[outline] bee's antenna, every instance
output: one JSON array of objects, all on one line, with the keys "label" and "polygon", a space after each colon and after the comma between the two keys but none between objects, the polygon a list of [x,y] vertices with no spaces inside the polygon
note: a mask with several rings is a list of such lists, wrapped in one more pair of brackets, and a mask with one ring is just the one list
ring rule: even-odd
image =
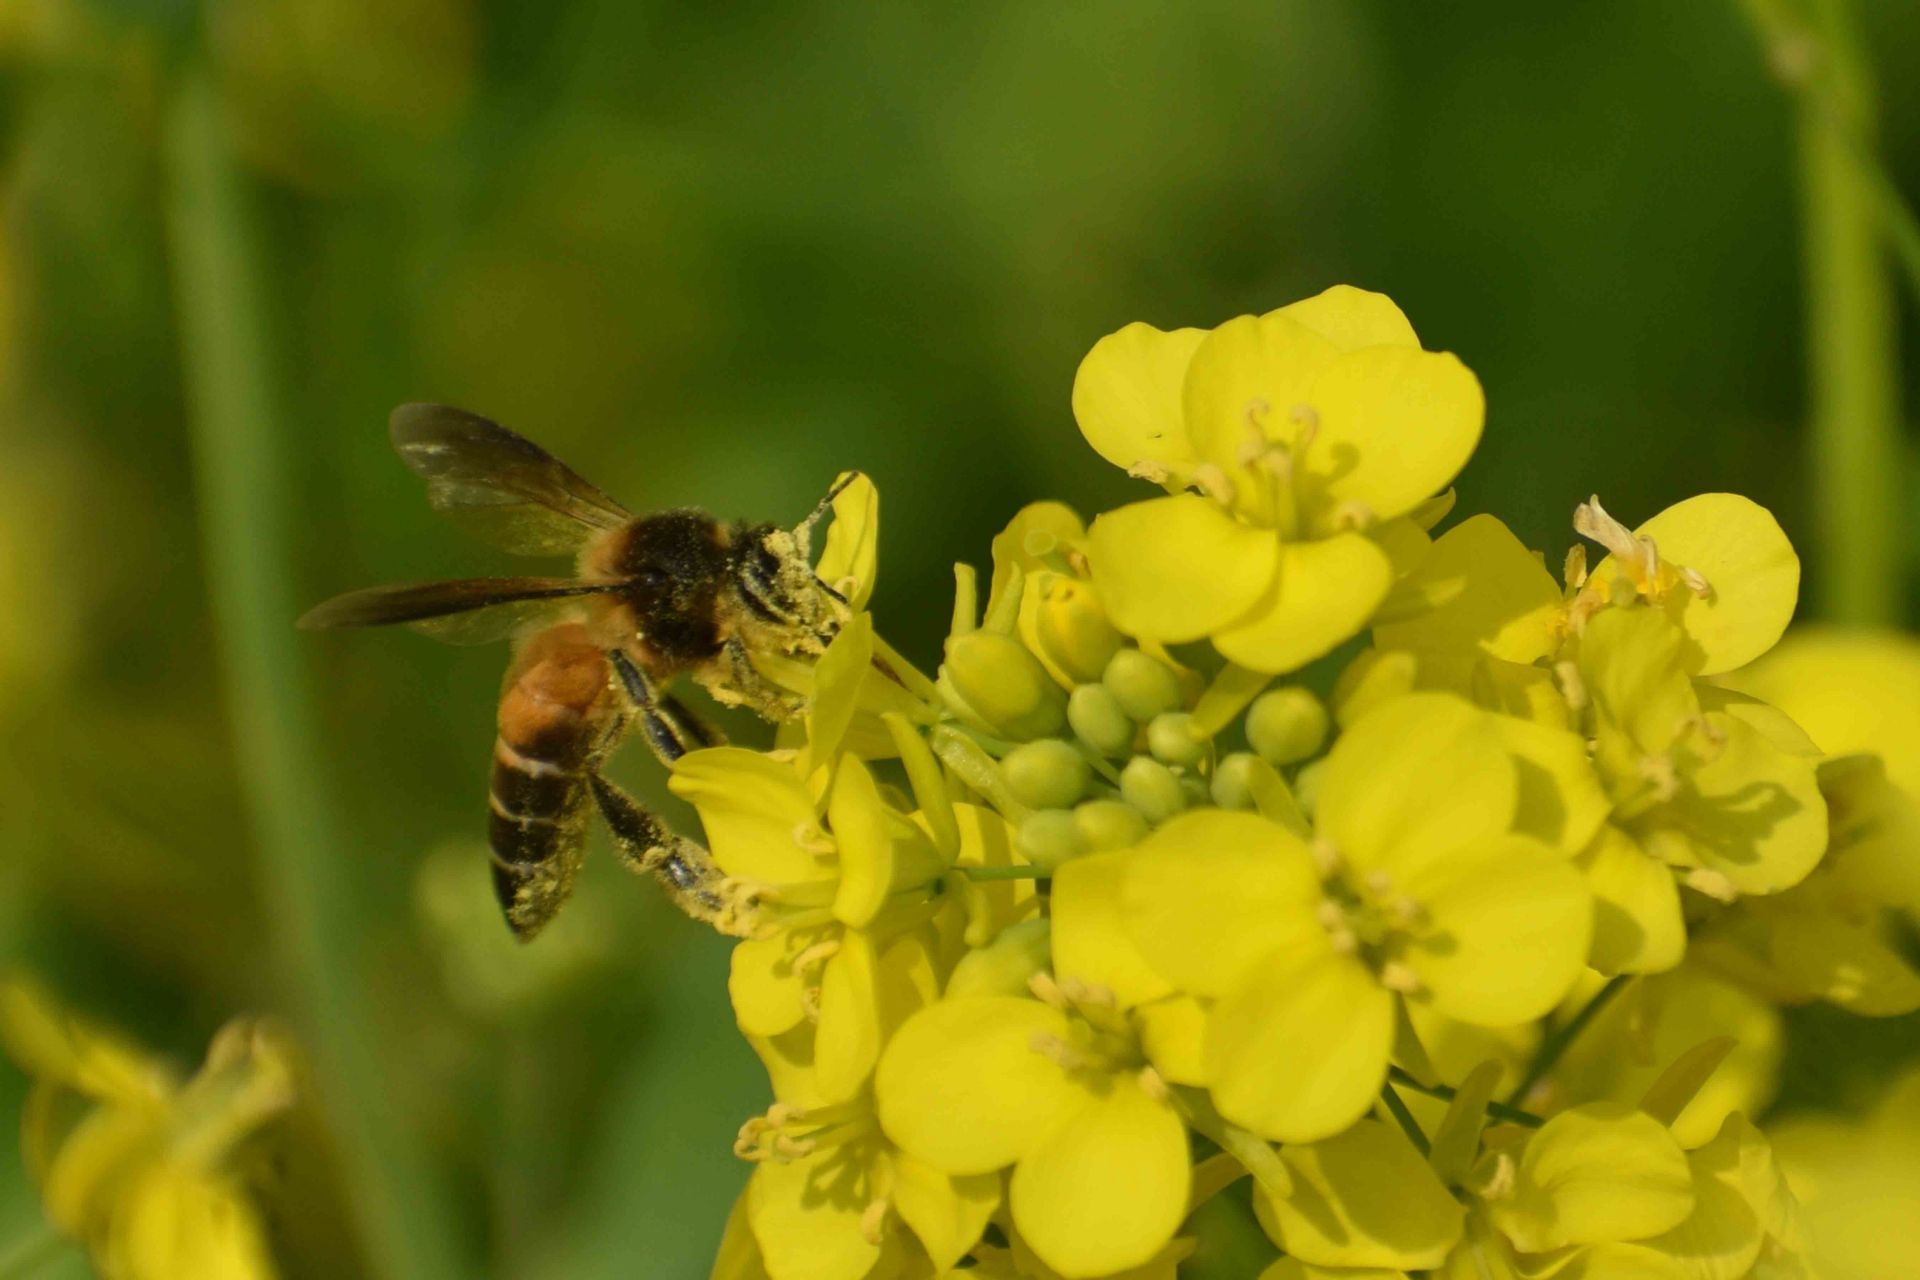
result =
[{"label": "bee's antenna", "polygon": [[835,499],[855,481],[863,476],[862,472],[854,470],[845,473],[839,478],[809,514],[794,530],[794,537],[803,557],[810,558],[811,550],[810,545],[812,528],[828,514]]},{"label": "bee's antenna", "polygon": [[799,530],[809,530],[828,513],[834,500],[864,474],[855,470],[847,472],[838,479],[807,517],[800,523]]}]

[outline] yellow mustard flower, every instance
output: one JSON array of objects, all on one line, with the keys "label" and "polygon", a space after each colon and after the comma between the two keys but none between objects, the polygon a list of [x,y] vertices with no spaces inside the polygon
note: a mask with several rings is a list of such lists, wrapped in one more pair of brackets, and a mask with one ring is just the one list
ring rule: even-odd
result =
[{"label": "yellow mustard flower", "polygon": [[[1021,1246],[1062,1277],[1096,1277],[1148,1268],[1169,1246],[1186,1212],[1191,1169],[1185,1124],[1129,1005],[1167,990],[1128,949],[1115,921],[1118,866],[1107,855],[1083,858],[1061,869],[1054,888],[1064,904],[1045,931],[1029,925],[986,951],[996,957],[957,969],[946,998],[911,1017],[888,1046],[874,1080],[882,1123],[893,1141],[935,1167],[960,1176],[1012,1167],[1008,1209]],[[1195,1056],[1177,1044],[1179,1033],[1157,1027],[1175,1062]]]},{"label": "yellow mustard flower", "polygon": [[1800,1203],[1810,1269],[1826,1280],[1877,1280],[1911,1274],[1915,1259],[1915,1229],[1920,1220],[1920,1070],[1909,1068],[1866,1116],[1795,1115],[1770,1124],[1772,1144]]},{"label": "yellow mustard flower", "polygon": [[1833,755],[1873,753],[1884,759],[1888,777],[1911,795],[1920,797],[1920,638],[1889,632],[1853,632],[1817,627],[1796,629],[1780,645],[1752,665],[1722,678],[1722,683],[1777,706],[1802,726],[1823,752]]},{"label": "yellow mustard flower", "polygon": [[1072,402],[1082,433],[1103,457],[1175,492],[1100,516],[1090,531],[1087,549],[1094,582],[1115,625],[1128,634],[1167,644],[1209,638],[1229,660],[1264,672],[1291,671],[1362,629],[1387,594],[1397,570],[1389,544],[1407,534],[1408,517],[1452,481],[1479,441],[1484,415],[1484,398],[1475,377],[1452,355],[1424,351],[1402,312],[1383,295],[1340,286],[1265,315],[1239,317],[1209,331],[1130,325],[1096,343],[1077,373]]},{"label": "yellow mustard flower", "polygon": [[1416,694],[1379,706],[1340,736],[1319,779],[1310,841],[1256,814],[1197,811],[1167,822],[1130,854],[1123,901],[1134,944],[1156,972],[1181,991],[1211,1003],[1205,1025],[1205,1079],[1223,1117],[1276,1141],[1309,1142],[1338,1134],[1367,1110],[1385,1080],[1400,1000],[1432,1007],[1463,1022],[1500,1028],[1529,1021],[1554,1008],[1579,976],[1588,950],[1592,906],[1580,875],[1566,858],[1542,842],[1514,831],[1520,784],[1492,716],[1446,694]]},{"label": "yellow mustard flower", "polygon": [[756,1164],[738,1211],[750,1236],[723,1243],[722,1260],[740,1268],[750,1253],[771,1280],[861,1280],[874,1275],[896,1275],[909,1266],[929,1276],[945,1273],[971,1251],[1002,1200],[998,1175],[950,1176],[893,1145],[881,1130],[870,1090],[840,1101],[822,1092],[806,1036],[753,1041],[775,1080],[777,1103],[741,1128],[735,1151]]},{"label": "yellow mustard flower", "polygon": [[62,1234],[85,1245],[102,1275],[119,1280],[268,1280],[277,1275],[260,1218],[239,1167],[238,1150],[255,1132],[293,1103],[293,1074],[286,1047],[271,1030],[255,1023],[233,1022],[213,1039],[204,1067],[183,1082],[166,1066],[119,1039],[70,1016],[24,979],[0,980],[0,1041],[34,1079],[22,1132],[26,1161],[53,1224]]}]

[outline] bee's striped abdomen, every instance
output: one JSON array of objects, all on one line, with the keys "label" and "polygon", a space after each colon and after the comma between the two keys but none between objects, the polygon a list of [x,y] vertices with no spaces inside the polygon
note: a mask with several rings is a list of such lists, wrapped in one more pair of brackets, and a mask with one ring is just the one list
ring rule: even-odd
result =
[{"label": "bee's striped abdomen", "polygon": [[577,624],[565,624],[536,635],[522,651],[511,672],[501,701],[490,781],[490,839],[496,895],[513,929],[523,939],[530,938],[550,919],[570,892],[581,858],[590,795],[584,774],[604,744],[615,710],[608,682],[609,668],[605,654]]}]

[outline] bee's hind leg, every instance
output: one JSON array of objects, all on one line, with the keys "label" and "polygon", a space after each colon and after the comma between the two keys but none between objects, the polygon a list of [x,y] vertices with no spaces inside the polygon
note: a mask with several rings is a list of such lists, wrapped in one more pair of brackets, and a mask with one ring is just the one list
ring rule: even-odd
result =
[{"label": "bee's hind leg", "polygon": [[596,770],[587,775],[593,795],[614,839],[621,860],[632,872],[656,877],[672,902],[688,916],[726,932],[727,903],[720,889],[722,876],[704,847],[671,831],[660,819]]}]

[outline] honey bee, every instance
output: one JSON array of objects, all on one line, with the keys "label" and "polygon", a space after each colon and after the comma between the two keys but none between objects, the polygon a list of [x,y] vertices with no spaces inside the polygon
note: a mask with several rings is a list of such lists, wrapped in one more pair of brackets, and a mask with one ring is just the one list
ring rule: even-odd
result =
[{"label": "honey bee", "polygon": [[756,652],[812,658],[822,654],[845,616],[845,600],[811,568],[810,531],[853,475],[849,473],[793,531],[768,523],[724,522],[693,507],[636,515],[526,438],[484,417],[438,404],[407,404],[391,414],[390,435],[401,460],[427,482],[429,503],[508,551],[532,555],[576,554],[576,576],[479,578],[371,588],[338,596],[309,611],[297,624],[310,630],[400,624],[456,644],[514,638],[517,644],[500,699],[490,781],[490,840],[494,890],[513,932],[528,941],[552,918],[572,891],[592,810],[600,811],[626,864],[658,879],[674,902],[695,919],[720,922],[719,874],[702,846],[679,836],[601,773],[603,761],[634,727],[665,764],[721,738],[665,687],[679,675],[690,676],[724,704],[745,705],[772,721],[789,718],[800,709],[794,696],[767,680],[752,663]]}]

